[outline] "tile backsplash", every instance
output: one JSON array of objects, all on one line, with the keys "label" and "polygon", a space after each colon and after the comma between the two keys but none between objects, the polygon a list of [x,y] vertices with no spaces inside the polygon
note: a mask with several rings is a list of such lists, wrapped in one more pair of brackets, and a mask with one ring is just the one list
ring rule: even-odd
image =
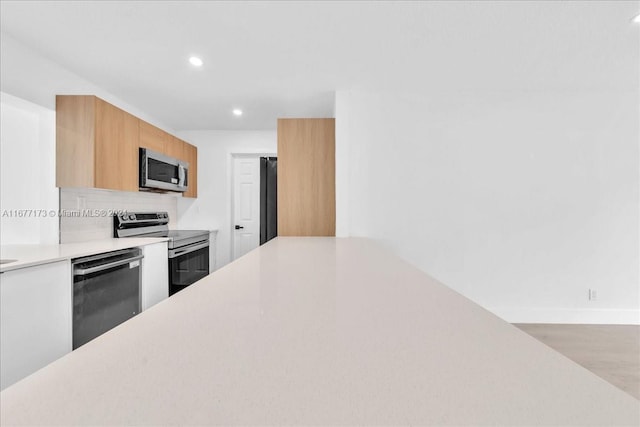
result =
[{"label": "tile backsplash", "polygon": [[176,228],[177,222],[177,198],[182,196],[175,194],[163,194],[140,192],[127,192],[96,189],[72,188],[60,188],[60,195],[60,243],[70,243],[109,238],[113,237],[113,211],[145,212],[166,211],[170,218],[169,228]]}]

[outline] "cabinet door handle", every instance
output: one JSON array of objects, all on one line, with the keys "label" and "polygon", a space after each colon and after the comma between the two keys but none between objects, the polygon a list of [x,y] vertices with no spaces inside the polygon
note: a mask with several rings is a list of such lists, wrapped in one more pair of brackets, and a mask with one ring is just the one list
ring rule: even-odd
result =
[{"label": "cabinet door handle", "polygon": [[244,229],[244,227],[239,225],[235,225],[235,230]]}]

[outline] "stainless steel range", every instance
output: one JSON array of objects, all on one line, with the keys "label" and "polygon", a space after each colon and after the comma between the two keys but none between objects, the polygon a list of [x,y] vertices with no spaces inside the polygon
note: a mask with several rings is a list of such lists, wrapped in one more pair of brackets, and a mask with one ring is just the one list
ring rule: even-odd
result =
[{"label": "stainless steel range", "polygon": [[169,295],[172,295],[204,277],[209,274],[209,230],[168,230],[169,216],[167,212],[140,212],[134,213],[128,213],[114,216],[114,237],[168,237]]}]

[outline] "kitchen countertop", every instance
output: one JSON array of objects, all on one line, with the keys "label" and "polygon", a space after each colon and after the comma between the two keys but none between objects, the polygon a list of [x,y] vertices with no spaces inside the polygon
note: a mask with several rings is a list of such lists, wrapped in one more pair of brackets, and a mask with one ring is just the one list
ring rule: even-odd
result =
[{"label": "kitchen countertop", "polygon": [[2,272],[69,259],[97,254],[112,251],[146,245],[169,240],[165,238],[112,238],[107,239],[74,243],[42,245],[36,244],[14,245],[6,245],[0,246],[0,258],[4,260],[7,259],[14,259],[17,261],[0,265],[0,272]]},{"label": "kitchen countertop", "polygon": [[15,425],[235,424],[271,424],[535,425],[639,425],[640,402],[366,239],[302,238],[277,238],[1,392],[1,424]]}]

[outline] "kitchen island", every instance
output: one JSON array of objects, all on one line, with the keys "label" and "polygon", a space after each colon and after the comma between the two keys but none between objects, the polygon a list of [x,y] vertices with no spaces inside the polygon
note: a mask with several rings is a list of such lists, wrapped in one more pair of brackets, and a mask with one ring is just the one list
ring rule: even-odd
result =
[{"label": "kitchen island", "polygon": [[12,386],[0,393],[1,423],[7,425],[243,424],[480,425],[639,425],[640,402],[379,247],[368,239],[302,238],[277,238]]}]

